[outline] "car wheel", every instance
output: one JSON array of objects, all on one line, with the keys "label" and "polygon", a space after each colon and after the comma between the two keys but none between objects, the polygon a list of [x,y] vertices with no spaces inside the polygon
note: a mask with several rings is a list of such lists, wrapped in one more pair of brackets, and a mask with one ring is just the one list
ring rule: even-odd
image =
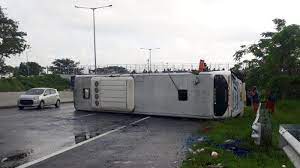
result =
[{"label": "car wheel", "polygon": [[23,110],[25,108],[22,106],[18,106],[19,110]]},{"label": "car wheel", "polygon": [[56,108],[59,108],[60,106],[60,100],[57,100],[56,104],[55,105]]},{"label": "car wheel", "polygon": [[41,101],[38,107],[39,109],[43,109],[44,107],[44,101]]}]

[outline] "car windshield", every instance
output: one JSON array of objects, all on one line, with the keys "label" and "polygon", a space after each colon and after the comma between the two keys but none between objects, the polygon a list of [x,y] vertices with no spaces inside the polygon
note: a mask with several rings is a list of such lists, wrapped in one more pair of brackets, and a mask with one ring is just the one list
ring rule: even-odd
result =
[{"label": "car windshield", "polygon": [[44,93],[44,89],[31,89],[29,90],[24,94],[29,95],[40,95]]}]

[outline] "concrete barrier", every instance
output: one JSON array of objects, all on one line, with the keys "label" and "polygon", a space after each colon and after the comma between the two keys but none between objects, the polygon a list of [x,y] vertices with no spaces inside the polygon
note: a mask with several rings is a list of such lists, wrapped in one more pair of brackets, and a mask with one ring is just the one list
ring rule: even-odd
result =
[{"label": "concrete barrier", "polygon": [[[17,105],[17,101],[20,95],[24,93],[25,92],[0,92],[0,108],[9,108],[16,107]],[[60,91],[59,94],[60,92],[61,103],[72,103],[73,101],[73,92],[69,91]]]},{"label": "concrete barrier", "polygon": [[280,146],[289,158],[296,168],[299,168],[300,166],[300,125],[284,124],[282,125],[280,125],[279,131],[280,135],[279,144],[279,148]]}]

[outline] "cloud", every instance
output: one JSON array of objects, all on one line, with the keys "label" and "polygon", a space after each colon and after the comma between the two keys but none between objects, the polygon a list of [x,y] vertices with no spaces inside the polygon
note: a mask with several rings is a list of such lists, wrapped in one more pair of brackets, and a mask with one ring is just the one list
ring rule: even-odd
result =
[{"label": "cloud", "polygon": [[[258,39],[261,32],[273,30],[273,24],[271,20],[277,17],[286,19],[288,23],[300,24],[300,19],[297,8],[300,4],[298,1],[288,0],[284,2],[267,0],[263,1],[255,0],[250,1],[230,0],[190,0],[186,1],[178,0],[124,0],[100,1],[92,0],[88,1],[80,0],[28,0],[24,1],[16,0],[0,1],[0,5],[7,8],[6,14],[20,22],[20,28],[28,33],[27,39],[31,46],[30,59],[44,65],[50,65],[55,58],[72,58],[84,65],[93,65],[92,12],[87,10],[74,8],[74,5],[93,6],[112,4],[113,8],[97,10],[96,15],[97,64],[146,64],[147,54],[138,48],[143,47],[160,47],[160,50],[153,52],[153,63],[169,62],[184,63],[197,63],[200,58],[214,63],[218,62],[227,63],[233,62],[232,56],[241,44],[253,43]],[[17,65],[26,58],[23,53],[19,58],[8,60],[10,64]]]}]

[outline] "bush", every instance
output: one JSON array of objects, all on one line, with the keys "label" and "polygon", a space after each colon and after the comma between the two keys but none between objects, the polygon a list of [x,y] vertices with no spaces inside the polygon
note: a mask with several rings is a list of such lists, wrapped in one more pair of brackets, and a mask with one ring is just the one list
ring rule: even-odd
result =
[{"label": "bush", "polygon": [[280,76],[275,76],[271,78],[267,84],[267,88],[278,93],[280,97],[285,98],[295,98],[300,97],[300,76],[294,76],[282,75],[278,75]]},{"label": "bush", "polygon": [[0,92],[15,91],[20,91],[24,90],[24,87],[21,82],[15,79],[0,79]]},{"label": "bush", "polygon": [[68,89],[69,87],[69,81],[60,77],[59,75],[54,75],[50,74],[52,75],[33,76],[27,77],[20,77],[8,79],[0,79],[0,92],[7,92],[22,91],[27,90],[31,88],[38,87],[48,87],[55,88],[60,91],[63,90]]}]

